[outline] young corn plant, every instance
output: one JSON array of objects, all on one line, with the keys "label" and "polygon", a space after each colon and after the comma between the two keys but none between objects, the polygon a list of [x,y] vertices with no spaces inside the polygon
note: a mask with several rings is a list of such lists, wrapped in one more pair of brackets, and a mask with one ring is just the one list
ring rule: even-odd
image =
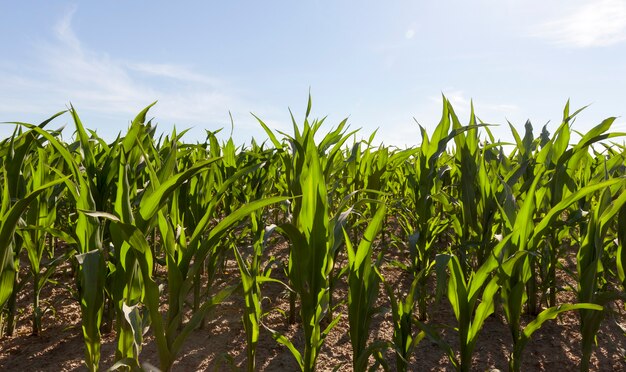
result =
[{"label": "young corn plant", "polygon": [[[157,171],[149,161],[145,168],[149,175],[150,186],[141,193],[137,210],[133,210],[130,198],[134,194],[129,188],[127,165],[122,155],[117,198],[115,205],[115,214],[96,212],[85,212],[87,216],[105,218],[110,221],[111,236],[117,237],[112,241],[119,255],[118,278],[125,283],[123,297],[115,296],[130,327],[121,329],[124,336],[118,340],[118,353],[120,364],[136,368],[138,363],[137,336],[141,334],[144,322],[132,310],[139,300],[145,304],[155,336],[161,369],[169,370],[185,340],[192,330],[199,326],[209,310],[219,304],[235,290],[236,286],[227,287],[200,305],[188,322],[182,323],[185,307],[185,302],[206,259],[215,250],[220,239],[237,223],[252,212],[267,205],[284,200],[284,198],[269,198],[244,205],[224,218],[212,228],[208,228],[215,208],[210,206],[203,213],[188,239],[177,239],[172,236],[183,221],[177,217],[178,191],[181,186],[216,162],[217,158],[202,160],[178,173],[174,172],[175,161],[166,160],[165,165]],[[160,303],[160,289],[153,275],[154,257],[145,237],[157,222],[161,227],[168,274],[168,301],[170,305],[167,318],[163,319],[159,311]],[[135,143],[147,160],[151,158],[140,142]]]},{"label": "young corn plant", "polygon": [[234,243],[232,246],[238,265],[241,277],[244,300],[244,313],[242,317],[247,342],[246,347],[247,355],[246,370],[251,372],[256,370],[256,360],[257,348],[262,321],[263,314],[262,307],[262,291],[261,284],[268,282],[272,282],[284,284],[278,280],[270,277],[271,270],[262,270],[261,266],[263,251],[265,247],[268,234],[273,230],[273,226],[263,227],[260,213],[251,213],[251,233],[253,234],[252,253],[247,260]]},{"label": "young corn plant", "polygon": [[264,236],[265,230],[259,228],[259,222],[254,214],[252,217],[252,230],[254,235],[253,250],[253,254],[250,262],[246,261],[234,244],[233,248],[238,265],[241,277],[245,303],[244,312],[242,319],[246,333],[247,371],[251,372],[256,370],[256,354],[259,336],[262,313],[261,304],[262,297],[261,292],[259,276],[261,275],[259,262],[262,254],[262,241]]},{"label": "young corn plant", "polygon": [[[73,182],[66,179],[65,182],[79,212],[74,227],[74,239],[77,243],[79,253],[76,257],[79,264],[77,283],[81,304],[83,332],[86,348],[86,365],[91,370],[99,369],[100,351],[100,332],[105,306],[105,294],[113,294],[117,289],[106,288],[109,252],[103,248],[103,227],[111,215],[107,212],[97,211],[96,200],[103,202],[109,199],[96,197],[102,195],[98,187],[104,182],[117,182],[115,177],[105,177],[103,181],[90,145],[90,141],[75,111],[71,109],[80,141],[77,147],[82,149],[81,161],[85,163],[84,168],[87,172],[82,172],[79,164],[68,148],[49,133],[38,127],[23,124],[44,137],[63,159],[72,176]],[[145,137],[125,138],[121,146],[132,156],[133,152],[129,148]],[[141,128],[150,105],[141,112],[133,122],[132,128]],[[169,188],[162,191],[161,195],[169,196],[176,184],[184,181],[180,175],[172,180],[172,184],[168,184]],[[200,164],[183,172],[187,178],[198,172],[206,164]],[[123,314],[123,308],[119,298],[117,302],[118,318]],[[119,284],[119,276],[113,272],[111,283]],[[149,222],[139,218],[142,228],[150,228]],[[102,208],[108,209],[108,205],[100,204]],[[117,163],[109,159],[108,164]],[[148,266],[153,267],[151,259]],[[117,357],[121,357],[120,350]],[[117,177],[117,168],[110,168],[115,169]]]},{"label": "young corn plant", "polygon": [[54,150],[63,160],[64,165],[71,174],[71,180],[65,179],[65,184],[78,212],[73,228],[72,238],[76,243],[78,254],[75,256],[79,265],[76,279],[81,307],[83,336],[86,349],[86,358],[85,362],[89,370],[95,370],[99,369],[101,326],[104,312],[106,277],[107,270],[106,263],[106,253],[103,249],[102,221],[96,216],[90,216],[86,212],[97,210],[96,201],[99,194],[95,178],[99,173],[96,167],[96,160],[90,146],[89,138],[73,106],[70,111],[77,129],[79,139],[80,157],[75,156],[71,153],[69,148],[54,136],[40,127],[23,123],[19,124],[27,127],[43,137]]},{"label": "young corn plant", "polygon": [[381,230],[386,214],[386,206],[380,206],[366,228],[364,235],[356,250],[354,248],[344,229],[344,237],[347,249],[349,270],[348,275],[348,314],[350,339],[353,351],[352,360],[354,371],[366,371],[368,358],[371,353],[377,354],[376,345],[371,345],[368,351],[367,345],[372,317],[376,311],[375,305],[378,295],[380,284],[380,274],[376,272],[376,267],[372,263],[372,246],[376,236]]},{"label": "young corn plant", "polygon": [[[109,292],[115,307],[116,319],[117,346],[115,356],[115,369],[124,366],[133,370],[140,369],[139,355],[141,351],[143,340],[143,335],[147,327],[149,318],[141,304],[145,294],[144,282],[141,276],[140,266],[136,256],[136,252],[131,248],[128,242],[124,241],[114,225],[110,227],[114,249],[109,260],[110,274],[110,287]],[[130,169],[125,153],[121,151],[119,161],[119,172],[117,180],[117,191],[114,206],[114,213],[121,223],[134,224],[131,202],[136,196],[136,191],[130,187],[129,177]]]},{"label": "young corn plant", "polygon": [[[599,276],[603,268],[601,262],[605,251],[607,231],[612,224],[614,219],[626,204],[626,192],[623,191],[626,184],[623,179],[612,179],[617,182],[620,193],[614,200],[612,196],[617,192],[609,187],[605,187],[591,214],[590,220],[583,240],[580,245],[577,255],[578,288],[578,298],[580,302],[584,302],[604,305],[620,297],[624,299],[623,293],[616,293],[603,288],[599,285]],[[589,363],[600,325],[604,317],[604,311],[595,311],[587,309],[580,309],[580,329],[582,337],[582,348],[581,371],[589,370]],[[609,243],[614,239],[608,239]]]},{"label": "young corn plant", "polygon": [[[42,193],[33,201],[24,218],[25,226],[20,232],[23,244],[28,256],[29,266],[29,272],[32,279],[33,291],[33,308],[32,335],[38,335],[42,330],[42,319],[45,310],[40,303],[41,290],[55,271],[57,266],[67,258],[67,254],[43,263],[44,255],[48,250],[48,242],[52,235],[47,232],[53,228],[56,218],[56,207],[57,197],[62,188],[62,184],[54,188],[51,188]],[[36,164],[30,163],[30,184],[29,189],[33,190],[60,177],[48,168],[50,159],[47,151],[41,147],[36,150],[37,158]]]},{"label": "young corn plant", "polygon": [[[458,323],[457,329],[459,337],[459,358],[453,349],[438,333],[433,327],[420,322],[417,325],[445,352],[454,368],[459,371],[471,371],[472,357],[478,336],[487,317],[493,313],[497,294],[499,288],[497,278],[493,275],[500,265],[498,258],[509,238],[507,238],[501,241],[482,265],[475,271],[471,271],[468,279],[466,279],[459,259],[454,255],[444,255],[440,256],[443,261],[447,261],[447,265],[450,277],[448,283],[447,297],[452,307]],[[511,256],[508,260],[517,260],[521,256]]]},{"label": "young corn plant", "polygon": [[617,227],[617,234],[618,238],[617,240],[616,263],[616,267],[619,280],[623,291],[626,291],[626,249],[623,248],[626,243],[626,206],[622,206],[618,214]]},{"label": "young corn plant", "polygon": [[[423,270],[431,268],[435,255],[435,247],[442,233],[452,226],[457,231],[462,230],[457,218],[449,219],[443,211],[450,208],[450,202],[444,192],[442,177],[449,169],[446,158],[446,146],[457,136],[466,131],[475,130],[483,125],[473,125],[465,127],[450,128],[451,124],[451,117],[455,117],[448,100],[444,96],[443,101],[443,111],[441,120],[430,139],[424,128],[420,126],[422,137],[422,143],[415,157],[415,162],[408,180],[412,191],[413,198],[412,202],[414,215],[413,219],[415,226],[414,231],[409,237],[409,250],[411,258],[411,269],[414,276],[420,278],[417,283],[417,294],[418,312],[420,319],[425,320],[427,312],[427,298],[425,288],[426,280],[430,277],[430,273]],[[466,267],[464,253],[461,266]]]},{"label": "young corn plant", "polygon": [[7,172],[4,168],[2,173],[4,181],[2,199],[2,203],[0,207],[0,239],[0,311],[3,311],[5,306],[12,296],[14,291],[18,268],[18,258],[14,246],[14,235],[19,223],[19,220],[26,211],[30,203],[36,200],[37,197],[48,189],[57,185],[61,184],[67,180],[66,178],[59,178],[35,188],[23,197],[11,203],[12,198],[9,193],[9,188]]},{"label": "young corn plant", "polygon": [[[340,318],[331,316],[331,274],[334,264],[335,253],[342,239],[340,213],[331,218],[329,194],[326,183],[332,174],[333,160],[348,137],[342,135],[345,120],[335,131],[328,135],[317,145],[314,137],[324,120],[309,123],[308,118],[311,107],[310,96],[302,133],[292,117],[295,136],[289,139],[293,150],[291,156],[285,153],[281,154],[287,175],[292,201],[292,221],[279,225],[277,229],[289,238],[291,245],[288,269],[289,285],[300,298],[300,314],[304,336],[304,349],[302,353],[296,349],[292,342],[278,332],[270,330],[274,338],[280,343],[288,347],[303,371],[313,371],[321,348],[326,337]],[[276,146],[280,144],[266,125],[260,122]],[[329,148],[329,154],[324,156]]]},{"label": "young corn plant", "polygon": [[[86,357],[85,364],[89,370],[98,370],[100,358],[100,328],[103,312],[106,269],[102,246],[101,224],[98,218],[89,216],[84,213],[79,212],[76,218],[73,237],[79,252],[76,256],[79,266],[77,277],[77,283],[81,306],[83,335],[86,348]],[[75,202],[76,208],[80,211],[91,211],[95,209],[94,194],[94,184],[88,173],[83,173],[75,156],[71,154],[66,145],[41,126],[24,123],[16,123],[29,129],[46,141],[63,160],[65,165],[71,173],[71,180],[67,178],[61,178],[66,185],[70,195]],[[85,132],[75,110],[71,108],[71,113],[77,128],[77,132],[84,143],[81,159],[92,168],[95,160],[91,151],[88,146]]]},{"label": "young corn plant", "polygon": [[[16,201],[25,197],[32,190],[27,190],[27,181],[28,165],[34,160],[33,149],[41,140],[38,131],[30,130],[22,133],[22,123],[12,123],[17,125],[13,134],[10,138],[2,142],[0,149],[2,156],[2,169],[4,170],[2,184],[3,203],[7,203],[7,209],[11,204],[11,200]],[[23,244],[21,236],[12,234],[4,244],[8,244],[0,250],[0,257],[4,257],[1,262],[0,271],[1,282],[0,291],[0,335],[5,334],[12,335],[15,328],[16,302],[18,292],[25,282],[19,280],[19,257]],[[41,130],[54,119],[65,112],[59,112],[37,126]],[[9,264],[12,259],[13,263]]]},{"label": "young corn plant", "polygon": [[[250,216],[250,224],[249,229],[243,229],[242,236],[252,235],[252,251],[247,259],[237,247],[237,241],[231,245],[236,258],[241,278],[244,300],[244,312],[242,320],[246,334],[247,362],[247,371],[251,372],[256,370],[256,355],[262,318],[262,292],[261,283],[266,282],[280,282],[270,277],[271,272],[262,269],[263,255],[269,233],[273,230],[273,226],[266,226],[263,212],[253,212]],[[262,198],[269,180],[268,174],[269,162],[264,162],[262,167],[248,174],[243,183],[245,188],[242,193],[244,204]],[[250,152],[257,156],[262,157],[270,155],[257,146]],[[239,242],[244,241],[240,238]]]},{"label": "young corn plant", "polygon": [[[570,126],[578,113],[585,108],[580,109],[571,114],[569,113],[569,101],[564,108],[563,121],[555,133],[554,137],[545,143],[543,147],[536,157],[537,163],[543,165],[548,171],[552,171],[552,175],[545,186],[546,190],[541,207],[547,210],[554,207],[569,195],[582,188],[587,184],[589,177],[581,176],[577,174],[587,168],[584,164],[586,159],[590,158],[589,147],[593,144],[611,138],[625,135],[621,133],[607,133],[616,118],[608,118],[584,134],[577,144],[568,149],[571,132]],[[545,289],[548,293],[548,306],[556,306],[556,269],[558,265],[559,249],[561,245],[559,235],[567,227],[560,227],[552,230],[546,240],[546,244],[543,250],[544,254],[540,255],[540,266],[546,274]],[[537,302],[534,284],[530,293],[530,308],[535,314],[539,309],[535,309]],[[530,280],[535,281],[536,275]],[[534,267],[534,258],[532,263]]]},{"label": "young corn plant", "polygon": [[542,326],[544,322],[555,318],[562,312],[581,309],[590,310],[602,310],[601,306],[589,303],[565,304],[550,307],[542,311],[527,325],[522,330],[520,321],[523,308],[528,299],[525,289],[532,274],[529,260],[528,253],[536,251],[536,247],[549,232],[559,216],[572,204],[592,193],[615,184],[616,180],[611,180],[607,182],[588,186],[567,197],[548,212],[535,227],[533,217],[536,208],[537,188],[544,172],[539,170],[539,175],[532,184],[519,211],[513,210],[507,210],[507,206],[503,207],[506,222],[511,232],[507,235],[506,244],[502,250],[506,255],[517,256],[516,260],[509,259],[502,263],[498,272],[503,310],[513,339],[513,349],[509,359],[509,370],[514,371],[521,371],[522,353],[532,334]]},{"label": "young corn plant", "polygon": [[[454,138],[455,146],[455,164],[452,177],[458,181],[458,194],[459,207],[461,211],[458,215],[460,228],[458,238],[464,242],[457,247],[460,261],[464,271],[467,271],[474,252],[477,258],[477,262],[484,262],[485,258],[493,247],[489,244],[492,237],[492,231],[493,215],[497,207],[495,203],[488,183],[478,183],[487,179],[485,172],[484,155],[479,142],[478,129],[456,134]],[[453,129],[459,130],[463,128],[452,107],[449,107],[450,115]],[[476,127],[476,119],[472,105],[468,128]]]},{"label": "young corn plant", "polygon": [[278,228],[287,235],[291,243],[288,272],[291,285],[298,295],[301,302],[300,313],[304,334],[305,344],[303,353],[298,352],[289,341],[276,335],[276,339],[290,348],[303,371],[313,371],[320,349],[327,334],[338,319],[333,320],[326,328],[322,330],[322,321],[328,316],[330,302],[329,283],[329,275],[331,267],[330,252],[333,242],[333,235],[329,228],[328,205],[326,188],[316,149],[311,147],[312,138],[306,138],[313,133],[304,134],[308,144],[305,141],[305,158],[300,171],[300,185],[302,192],[301,200],[294,200],[294,223],[282,225]]},{"label": "young corn plant", "polygon": [[[414,313],[418,302],[417,296],[421,295],[418,289],[419,283],[425,282],[425,276],[430,275],[431,272],[436,271],[438,279],[438,287],[440,279],[445,275],[444,271],[448,261],[448,256],[438,255],[424,268],[414,276],[407,293],[397,293],[391,283],[387,282],[384,276],[377,272],[383,285],[390,302],[393,325],[394,330],[391,342],[380,346],[391,349],[395,353],[396,371],[407,371],[410,358],[414,350],[419,343],[427,334],[426,330],[421,330],[420,322]],[[388,369],[387,365],[383,364],[384,369]],[[440,293],[439,288],[437,291],[438,298]]]},{"label": "young corn plant", "polygon": [[[115,235],[133,251],[139,267],[144,288],[143,300],[148,311],[152,328],[155,335],[161,370],[169,371],[186,338],[200,325],[208,311],[226,299],[238,286],[231,286],[222,290],[203,303],[188,321],[183,325],[178,319],[183,316],[185,299],[192,289],[195,278],[210,251],[227,232],[229,228],[254,211],[274,203],[284,200],[284,198],[268,198],[245,205],[226,217],[204,235],[209,219],[203,219],[203,226],[197,226],[190,240],[199,240],[199,235],[203,235],[205,239],[200,245],[198,250],[181,252],[182,258],[178,266],[180,275],[175,282],[168,282],[169,286],[175,285],[178,292],[171,292],[170,296],[177,296],[179,305],[173,317],[168,313],[168,318],[164,320],[159,312],[160,304],[160,293],[159,286],[152,275],[153,271],[154,258],[144,233],[150,229],[148,224],[166,204],[173,191],[183,182],[202,170],[208,163],[203,162],[176,175],[154,188],[153,192],[143,197],[140,203],[139,214],[134,217],[134,223],[123,222],[116,216],[97,212],[93,214],[109,219]],[[128,214],[125,221],[133,221]]]}]

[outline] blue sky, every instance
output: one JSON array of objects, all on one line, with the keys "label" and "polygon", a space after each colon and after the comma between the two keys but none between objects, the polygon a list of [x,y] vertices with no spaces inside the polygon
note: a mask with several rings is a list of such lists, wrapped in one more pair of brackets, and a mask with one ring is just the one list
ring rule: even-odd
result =
[{"label": "blue sky", "polygon": [[[378,141],[403,147],[418,144],[421,138],[413,117],[431,132],[440,117],[442,92],[450,99],[463,122],[467,121],[470,99],[482,121],[501,125],[493,131],[502,140],[510,140],[507,119],[521,131],[526,118],[538,129],[550,120],[549,129],[557,126],[568,97],[574,109],[591,103],[573,127],[582,132],[608,116],[619,116],[614,131],[626,129],[626,0],[568,1],[506,0],[442,1],[189,1],[176,3],[169,1],[27,1],[0,3],[0,121],[26,121],[37,123],[73,103],[86,126],[109,139],[125,129],[136,113],[154,100],[160,101],[150,113],[163,131],[193,127],[186,139],[201,140],[205,129],[230,128],[229,110],[235,119],[234,138],[240,143],[264,136],[250,111],[265,120],[272,128],[290,131],[289,107],[301,120],[311,88],[314,117],[328,116],[328,129],[347,116],[352,129],[361,128],[364,138],[379,127]],[[56,120],[56,126],[70,123],[69,115]],[[0,137],[9,134],[12,128],[3,124]]]}]

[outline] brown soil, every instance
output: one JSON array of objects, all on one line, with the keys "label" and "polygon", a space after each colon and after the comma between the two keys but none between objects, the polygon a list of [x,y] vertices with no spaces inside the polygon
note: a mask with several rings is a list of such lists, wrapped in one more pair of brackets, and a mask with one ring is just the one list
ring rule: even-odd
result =
[{"label": "brown soil", "polygon": [[[47,284],[41,297],[53,311],[44,316],[44,331],[38,336],[31,336],[31,307],[32,289],[27,286],[21,292],[18,305],[20,311],[15,336],[0,339],[0,371],[60,371],[83,370],[84,349],[81,330],[79,304],[72,296],[70,289],[73,285],[67,267],[61,269],[54,277],[60,285]],[[246,339],[241,320],[243,300],[239,291],[212,313],[206,327],[194,331],[188,339],[173,368],[174,371],[224,371],[244,369],[246,364]],[[561,314],[557,320],[548,322],[535,334],[526,348],[522,371],[537,371],[577,370],[580,359],[578,317],[574,312]],[[592,369],[599,371],[626,371],[626,339],[624,335],[626,324],[622,303],[612,305],[613,311],[606,318],[597,337],[598,345],[592,357]],[[512,341],[501,309],[497,309],[495,314],[488,318],[482,330],[474,354],[473,371],[507,370],[507,360]],[[318,360],[318,371],[330,371],[338,367],[339,371],[351,371],[351,354],[346,305],[342,303],[337,310],[341,320],[328,336]],[[288,294],[282,285],[270,283],[263,286],[263,310],[269,312],[264,319],[265,326],[284,333],[300,350],[303,344],[300,326],[288,324],[286,314],[288,310]],[[287,348],[274,341],[267,330],[261,329],[257,355],[257,369],[265,371],[295,371],[299,368]],[[445,371],[453,370],[444,353],[426,337],[416,348],[410,361],[409,371]],[[370,340],[390,340],[393,333],[391,313],[387,310],[374,317]],[[429,324],[442,324],[453,327],[456,323],[449,303],[429,304]],[[389,283],[400,291],[411,282],[407,273],[386,263],[382,271]],[[115,333],[103,334],[101,368],[106,369],[112,365],[115,348]],[[149,332],[139,360],[158,366],[158,357],[152,337]],[[235,261],[228,259],[220,276],[218,286],[236,280],[239,274]],[[345,283],[340,283],[334,294],[335,304],[347,298]],[[558,294],[559,303],[575,302],[575,294],[564,291]],[[270,252],[281,259],[286,259],[286,245],[282,244]],[[443,337],[456,348],[456,333],[448,328]],[[384,308],[390,308],[389,301],[381,290],[378,304]],[[395,364],[394,356],[388,352],[386,356],[391,367]],[[560,272],[559,277],[563,284],[567,276]]]}]

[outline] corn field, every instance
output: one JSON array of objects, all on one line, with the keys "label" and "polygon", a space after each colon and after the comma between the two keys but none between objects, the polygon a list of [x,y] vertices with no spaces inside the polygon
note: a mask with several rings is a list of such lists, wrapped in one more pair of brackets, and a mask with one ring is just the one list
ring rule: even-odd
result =
[{"label": "corn field", "polygon": [[[581,371],[589,370],[601,324],[623,314],[626,284],[626,150],[621,133],[610,130],[615,118],[608,118],[583,134],[573,124],[577,114],[565,106],[562,122],[552,134],[526,123],[522,132],[509,123],[513,144],[494,139],[491,126],[478,120],[472,111],[468,124],[462,124],[445,97],[441,119],[432,132],[421,127],[415,146],[404,149],[374,145],[376,132],[366,140],[355,139],[364,133],[350,130],[346,120],[327,130],[325,120],[311,120],[311,98],[303,121],[293,118],[293,133],[276,132],[257,117],[269,140],[237,146],[232,139],[218,140],[217,132],[207,131],[203,142],[184,143],[185,131],[159,135],[147,116],[151,105],[139,113],[126,131],[109,143],[84,126],[73,106],[39,124],[14,123],[14,133],[0,142],[0,216],[0,345],[14,334],[19,318],[17,299],[29,288],[31,315],[32,335],[41,335],[52,310],[42,294],[47,287],[66,286],[79,306],[84,349],[84,365],[87,370],[171,370],[192,332],[211,332],[210,321],[222,303],[238,297],[246,344],[244,370],[256,371],[260,335],[270,335],[285,354],[290,353],[302,371],[315,371],[327,336],[342,319],[348,323],[351,360],[335,368],[358,371],[379,370],[408,371],[420,356],[419,343],[435,343],[448,360],[442,368],[471,371],[477,343],[488,317],[502,317],[510,335],[507,353],[509,371],[521,371],[527,346],[536,331],[567,311],[578,318],[581,336],[572,347],[579,351]],[[300,331],[298,340],[267,324],[268,315],[276,314]],[[394,335],[386,339],[375,338],[375,318],[383,313],[390,317]],[[115,335],[115,353],[112,364],[101,363],[103,335]],[[73,139],[65,141],[60,130],[51,128],[60,115],[74,123]],[[158,366],[143,362],[142,351],[148,337],[157,346]],[[279,286],[284,294],[284,310],[263,294],[269,286]],[[443,325],[434,320],[433,309],[449,308],[457,321]],[[389,272],[401,271],[406,284],[391,282]],[[223,281],[227,261],[238,268]],[[70,273],[68,284],[55,279],[60,271]]]}]

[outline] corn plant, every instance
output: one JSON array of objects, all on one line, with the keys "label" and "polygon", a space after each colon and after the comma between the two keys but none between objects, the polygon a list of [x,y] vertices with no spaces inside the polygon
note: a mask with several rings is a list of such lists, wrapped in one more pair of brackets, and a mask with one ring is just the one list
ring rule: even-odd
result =
[{"label": "corn plant", "polygon": [[[227,298],[237,288],[232,286],[224,289],[202,304],[189,321],[179,330],[182,315],[184,300],[193,287],[193,280],[202,266],[202,262],[229,228],[253,211],[270,204],[284,200],[284,198],[270,198],[247,204],[225,218],[212,228],[197,251],[185,252],[178,266],[183,270],[177,281],[167,283],[179,290],[171,292],[170,296],[176,296],[180,302],[173,316],[169,315],[165,322],[159,312],[160,302],[160,294],[159,287],[152,274],[155,261],[143,231],[148,231],[147,223],[156,216],[176,187],[206,166],[207,161],[176,175],[156,187],[153,192],[143,197],[140,204],[140,214],[134,217],[135,223],[124,222],[114,215],[95,212],[90,215],[103,217],[111,220],[111,227],[123,243],[127,245],[127,250],[132,249],[139,266],[144,288],[144,301],[150,315],[150,320],[156,337],[157,349],[162,370],[169,370],[185,340],[191,332],[200,325],[207,312]],[[199,239],[198,235],[203,234],[208,222],[198,226],[190,240]],[[129,214],[125,219],[130,222],[134,219]]]},{"label": "corn plant", "polygon": [[[571,114],[569,113],[569,101],[564,108],[563,122],[557,130],[554,136],[550,141],[546,142],[536,158],[537,162],[553,173],[545,187],[546,192],[542,202],[548,209],[554,207],[563,199],[575,191],[585,186],[586,177],[576,177],[575,173],[585,168],[584,160],[590,156],[589,147],[594,143],[610,138],[623,135],[619,133],[606,133],[610,128],[615,118],[607,119],[587,132],[574,147],[568,148],[570,136],[570,124],[578,113],[585,108],[580,109]],[[558,233],[564,230],[562,226],[560,229],[554,229],[547,239],[542,258],[542,267],[546,268],[546,289],[549,293],[548,306],[556,306],[556,268],[558,264],[558,249],[560,245]],[[536,313],[536,292],[530,291],[531,300],[529,304],[533,312]],[[533,276],[531,280],[535,280],[536,276]]]},{"label": "corn plant", "polygon": [[592,310],[602,310],[601,306],[588,303],[568,304],[562,304],[550,307],[540,312],[532,322],[522,329],[520,320],[523,308],[528,298],[525,288],[531,276],[531,269],[528,257],[528,252],[533,252],[544,236],[549,234],[551,225],[555,223],[558,216],[573,203],[586,196],[611,185],[618,180],[612,180],[605,183],[588,186],[567,197],[548,212],[535,227],[532,218],[535,210],[536,192],[537,186],[542,178],[542,171],[532,184],[519,211],[509,211],[503,214],[507,218],[506,222],[512,230],[506,239],[507,243],[503,251],[509,255],[521,257],[521,259],[503,261],[498,272],[503,309],[513,340],[513,349],[509,361],[509,368],[512,372],[521,370],[522,354],[523,350],[533,333],[541,327],[545,321],[553,319],[562,312],[581,309]]},{"label": "corn plant", "polygon": [[[443,210],[451,208],[443,189],[444,185],[441,176],[449,170],[449,166],[445,162],[447,144],[464,131],[475,130],[483,125],[473,125],[466,127],[458,127],[450,129],[451,119],[455,115],[448,100],[444,97],[442,117],[430,139],[424,128],[420,126],[422,141],[408,180],[413,194],[414,231],[409,237],[409,250],[411,258],[411,268],[413,275],[421,277],[417,284],[418,313],[421,320],[425,319],[427,299],[424,289],[425,282],[430,274],[423,269],[431,268],[435,254],[434,249],[442,233],[452,226],[458,232],[461,228],[457,219],[448,219]],[[464,268],[466,260],[463,253],[462,262]],[[456,223],[456,227],[451,225]]]},{"label": "corn plant", "polygon": [[[56,203],[61,187],[57,187],[46,190],[35,199],[26,213],[24,220],[26,225],[21,232],[22,241],[27,253],[29,264],[28,270],[32,279],[33,289],[33,317],[32,332],[35,336],[42,331],[42,319],[44,311],[40,304],[40,296],[42,288],[46,284],[58,265],[65,259],[67,254],[42,265],[42,259],[48,248],[48,242],[51,236],[46,230],[52,229],[56,219]],[[39,147],[36,152],[37,156],[37,161],[36,165],[31,162],[29,171],[31,185],[29,189],[33,190],[57,178],[57,174],[47,169],[49,160],[47,151]]]},{"label": "corn plant", "polygon": [[[294,136],[289,138],[293,151],[290,157],[286,152],[281,155],[289,184],[289,191],[294,198],[292,202],[292,222],[280,224],[277,229],[289,238],[291,245],[288,269],[289,285],[297,294],[301,301],[300,312],[304,336],[304,353],[299,352],[288,339],[277,332],[270,330],[274,338],[280,343],[288,347],[303,371],[313,371],[324,339],[340,318],[331,316],[330,286],[335,254],[341,242],[341,213],[337,213],[334,217],[330,217],[330,204],[326,182],[331,175],[334,159],[348,137],[343,135],[344,121],[317,145],[314,137],[324,120],[308,122],[311,105],[310,97],[306,113],[302,133],[293,118]],[[276,146],[280,144],[266,125],[260,122]],[[326,326],[322,327],[323,321],[329,321]],[[325,152],[330,149],[329,153],[324,157]]]},{"label": "corn plant", "polygon": [[414,349],[427,334],[424,330],[416,332],[416,325],[420,324],[417,320],[414,314],[417,302],[416,296],[423,295],[418,289],[420,282],[425,282],[425,276],[430,274],[434,270],[441,271],[441,267],[446,265],[447,261],[441,259],[441,255],[430,261],[430,264],[414,276],[407,293],[396,294],[391,284],[386,281],[383,275],[379,274],[380,279],[384,286],[385,290],[390,302],[394,330],[391,342],[383,346],[392,349],[396,357],[396,370],[401,371],[407,371],[410,357]]},{"label": "corn plant", "polygon": [[626,206],[622,206],[620,210],[618,215],[617,228],[618,241],[616,255],[616,265],[618,277],[622,286],[622,290],[626,291],[626,250],[623,248],[626,243]]},{"label": "corn plant", "polygon": [[[614,217],[616,216],[626,203],[626,193],[622,191],[620,195],[613,201],[612,196],[613,192],[608,186],[603,191],[593,211],[583,240],[577,254],[577,271],[579,276],[578,285],[578,301],[603,305],[615,299],[620,297],[620,293],[609,291],[600,287],[598,277],[602,269],[601,263],[605,248],[605,237]],[[587,309],[580,309],[580,329],[582,336],[582,348],[581,371],[589,370],[589,360],[596,340],[596,336],[605,312],[594,311]],[[625,186],[624,179],[612,179],[620,182],[620,190]],[[625,298],[622,292],[621,297]]]},{"label": "corn plant", "polygon": [[[244,243],[243,239],[233,242],[232,249],[236,258],[241,278],[245,305],[242,320],[247,340],[247,370],[251,372],[256,370],[256,354],[262,318],[262,292],[261,283],[266,282],[280,282],[270,277],[271,270],[263,270],[262,266],[263,260],[263,253],[265,249],[268,236],[276,225],[266,226],[263,213],[253,212],[250,216],[250,224],[249,229],[244,229],[240,236],[252,235],[252,251],[247,259],[237,247],[237,243]],[[254,172],[250,172],[243,183],[245,188],[241,195],[245,204],[261,198],[266,190],[267,183],[270,179],[268,176],[269,162],[264,162],[262,167],[256,167]],[[253,143],[252,155],[262,157],[271,155]]]},{"label": "corn plant", "polygon": [[[40,135],[32,129],[22,134],[21,123],[11,123],[18,124],[12,136],[3,142],[0,150],[2,154],[3,176],[3,203],[7,203],[7,209],[11,202],[5,198],[18,200],[26,196],[30,190],[27,189],[26,178],[28,163],[31,162],[33,148],[41,141]],[[0,255],[3,259],[0,271],[0,276],[4,276],[2,280],[2,289],[0,289],[0,335],[5,333],[13,335],[15,324],[16,298],[19,289],[25,282],[19,280],[19,262],[18,258],[23,244],[21,236],[14,236],[12,232],[7,238],[12,241],[6,241],[7,246],[0,251]],[[65,112],[59,112],[37,126],[41,130],[53,120]],[[9,264],[9,260],[13,260],[13,264]],[[12,248],[12,253],[7,251]],[[12,282],[8,283],[10,277]]]},{"label": "corn plant", "polygon": [[[435,329],[423,323],[419,323],[419,327],[444,350],[453,366],[460,371],[470,371],[473,352],[478,336],[487,317],[493,313],[496,300],[496,294],[499,288],[497,278],[493,275],[500,265],[498,258],[508,239],[503,239],[477,271],[469,273],[469,279],[466,280],[460,261],[455,255],[443,256],[448,263],[449,276],[447,297],[452,307],[458,323],[457,329],[459,337],[460,353],[458,358],[450,345],[439,336]],[[507,260],[518,260],[520,255],[514,255]]]},{"label": "corn plant", "polygon": [[[375,303],[378,296],[380,281],[380,276],[372,262],[372,246],[376,235],[380,232],[386,213],[386,207],[380,206],[371,220],[357,249],[355,250],[349,238],[345,235],[345,241],[347,249],[349,270],[348,277],[348,314],[350,338],[353,350],[352,359],[354,371],[365,371],[367,367],[367,359],[370,353],[366,347],[369,336],[370,324],[375,311]],[[371,353],[376,353],[373,349]]]},{"label": "corn plant", "polygon": [[17,258],[15,254],[14,243],[14,234],[18,226],[19,220],[22,215],[26,210],[29,204],[33,202],[39,195],[43,193],[49,188],[65,182],[67,178],[58,178],[50,182],[45,183],[34,189],[22,198],[11,204],[11,198],[9,192],[9,186],[8,182],[7,171],[3,169],[3,178],[4,180],[2,202],[0,209],[1,220],[0,229],[0,309],[4,309],[5,306],[14,293],[15,284],[17,273]]},{"label": "corn plant", "polygon": [[78,211],[75,224],[73,238],[77,245],[79,270],[77,276],[77,284],[81,307],[83,336],[85,341],[86,351],[86,358],[85,362],[89,370],[98,370],[100,358],[100,329],[104,308],[104,297],[106,270],[105,258],[102,246],[102,228],[101,221],[96,217],[90,216],[80,211],[92,211],[96,209],[94,197],[97,193],[92,176],[96,175],[95,160],[89,144],[89,139],[76,112],[73,107],[69,110],[76,126],[82,149],[82,160],[86,165],[87,173],[81,172],[81,167],[78,160],[72,155],[67,147],[52,135],[41,128],[29,125],[27,126],[45,138],[63,160],[71,175],[71,180],[65,180],[66,185]]}]

